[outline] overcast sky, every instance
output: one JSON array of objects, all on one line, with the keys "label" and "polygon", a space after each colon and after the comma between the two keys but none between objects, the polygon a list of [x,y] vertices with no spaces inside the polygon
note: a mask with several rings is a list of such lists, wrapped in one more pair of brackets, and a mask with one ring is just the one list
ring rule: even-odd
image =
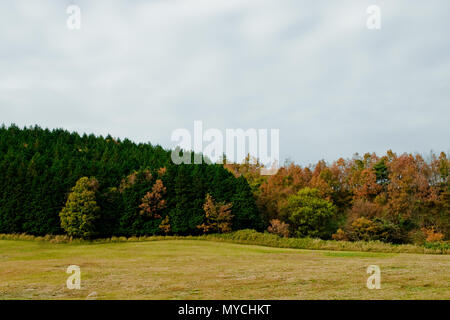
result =
[{"label": "overcast sky", "polygon": [[[206,0],[106,1],[2,0],[0,4],[0,123],[55,128],[113,136],[171,147],[171,133],[178,128],[193,130],[194,120],[202,120],[205,128],[280,129],[280,152],[282,160],[288,158],[304,165],[323,159],[331,161],[341,156],[350,157],[355,153],[395,151],[400,152],[450,151],[450,2],[446,0],[335,1],[263,0]],[[381,7],[381,30],[368,30],[366,9],[372,3]],[[81,9],[81,30],[68,30],[66,7],[76,3]]]}]

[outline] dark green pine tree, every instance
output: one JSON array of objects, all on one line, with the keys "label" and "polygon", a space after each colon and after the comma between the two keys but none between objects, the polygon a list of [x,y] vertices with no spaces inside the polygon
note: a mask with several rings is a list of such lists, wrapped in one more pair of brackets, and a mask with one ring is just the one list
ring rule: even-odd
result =
[{"label": "dark green pine tree", "polygon": [[254,229],[260,231],[264,230],[267,227],[263,224],[261,216],[256,206],[253,193],[246,179],[242,176],[237,179],[235,186],[235,190],[234,194],[231,199],[233,205],[232,209],[233,219],[232,226],[233,230],[237,230],[241,229],[248,228]]}]

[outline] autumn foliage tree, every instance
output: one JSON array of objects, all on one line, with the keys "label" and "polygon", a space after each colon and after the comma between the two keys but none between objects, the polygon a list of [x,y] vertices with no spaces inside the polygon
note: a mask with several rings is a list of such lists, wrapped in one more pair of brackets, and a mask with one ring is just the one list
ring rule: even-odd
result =
[{"label": "autumn foliage tree", "polygon": [[231,213],[232,203],[218,202],[217,204],[210,194],[207,194],[203,207],[205,214],[205,221],[201,224],[196,227],[200,229],[205,233],[214,232],[224,233],[231,232],[232,220],[233,216]]},{"label": "autumn foliage tree", "polygon": [[166,189],[163,184],[162,180],[157,179],[153,186],[151,191],[147,192],[145,196],[142,198],[142,202],[139,208],[141,208],[140,213],[156,219],[161,218],[160,212],[166,207],[166,201],[163,197],[166,192]]},{"label": "autumn foliage tree", "polygon": [[[385,155],[379,156],[374,153],[368,153],[361,156],[356,154],[350,159],[339,159],[331,164],[321,160],[317,164],[304,167],[290,163],[280,168],[276,174],[265,178],[254,193],[261,214],[267,226],[271,220],[276,219],[292,224],[283,212],[291,197],[295,197],[299,190],[307,187],[317,190],[317,197],[332,203],[338,212],[334,220],[340,231],[333,236],[338,239],[362,239],[379,240],[398,243],[415,242],[416,235],[423,234],[422,230],[434,230],[435,234],[442,234],[444,240],[450,237],[450,162],[445,152],[438,155],[432,153],[427,161],[419,154],[397,154],[389,150]],[[317,233],[313,226],[309,226],[311,233]],[[234,168],[236,172],[246,172],[250,169],[241,170]],[[435,238],[424,236],[429,239]]]}]

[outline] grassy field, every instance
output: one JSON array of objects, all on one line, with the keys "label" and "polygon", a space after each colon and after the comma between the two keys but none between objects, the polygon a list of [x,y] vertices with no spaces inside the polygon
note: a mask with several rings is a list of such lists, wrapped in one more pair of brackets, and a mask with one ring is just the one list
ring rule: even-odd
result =
[{"label": "grassy field", "polygon": [[[97,299],[450,299],[450,255],[360,252],[284,249],[219,242],[192,240],[174,240],[139,242],[59,244],[42,241],[24,241],[0,240],[0,299],[84,299],[95,291]],[[378,265],[381,269],[381,290],[369,290],[366,286],[366,268],[370,265]],[[69,290],[66,286],[67,275],[66,268],[70,265],[78,265],[81,269],[81,290]]]}]

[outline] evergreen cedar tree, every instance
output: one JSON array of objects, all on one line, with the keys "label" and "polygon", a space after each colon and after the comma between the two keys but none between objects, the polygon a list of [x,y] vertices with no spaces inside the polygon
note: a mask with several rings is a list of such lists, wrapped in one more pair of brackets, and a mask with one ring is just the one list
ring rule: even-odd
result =
[{"label": "evergreen cedar tree", "polygon": [[[210,224],[204,208],[209,195],[213,204],[230,205],[231,230],[250,228],[260,231],[268,229],[280,235],[303,236],[318,236],[325,239],[350,240],[378,240],[396,243],[418,243],[449,240],[450,228],[450,161],[445,153],[431,154],[426,162],[421,155],[404,154],[398,155],[390,151],[381,157],[374,154],[356,155],[350,159],[340,159],[330,164],[320,160],[315,166],[303,167],[288,162],[273,176],[260,176],[259,171],[261,165],[248,160],[241,164],[211,165],[173,165],[170,158],[170,151],[150,144],[136,144],[128,140],[116,140],[109,136],[80,135],[60,129],[51,131],[37,127],[21,129],[14,125],[0,128],[0,233],[24,233],[39,235],[64,233],[59,214],[66,210],[83,207],[82,194],[73,190],[84,176],[98,181],[98,187],[86,189],[91,196],[94,191],[98,210],[94,210],[93,229],[88,228],[84,236],[106,237],[114,235],[132,236],[162,234],[199,234],[205,231],[197,226]],[[321,212],[322,219],[316,219],[314,212]]]}]

